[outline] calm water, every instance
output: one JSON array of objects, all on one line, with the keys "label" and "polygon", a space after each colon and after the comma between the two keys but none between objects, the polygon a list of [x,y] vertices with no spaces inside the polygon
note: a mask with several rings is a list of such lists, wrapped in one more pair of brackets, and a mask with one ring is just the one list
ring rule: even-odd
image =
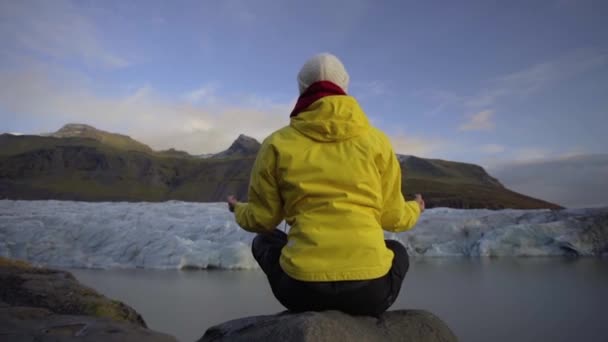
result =
[{"label": "calm water", "polygon": [[[608,341],[608,260],[590,259],[567,260],[563,259],[481,259],[438,258],[413,261],[398,301],[391,309],[417,308],[431,311],[446,321],[461,341]],[[209,326],[228,320],[250,315],[271,314],[284,310],[273,297],[261,271],[162,271],[161,270],[71,270],[79,280],[110,297],[124,301],[141,313],[151,328],[172,334],[182,341],[193,341],[199,338]]]}]

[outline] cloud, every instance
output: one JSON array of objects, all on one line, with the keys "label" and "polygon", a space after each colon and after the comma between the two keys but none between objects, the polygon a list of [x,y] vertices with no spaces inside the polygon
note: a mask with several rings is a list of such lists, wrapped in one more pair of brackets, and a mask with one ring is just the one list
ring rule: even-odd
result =
[{"label": "cloud", "polygon": [[477,94],[473,96],[469,97],[464,100],[464,106],[468,108],[478,108],[495,106],[500,98],[513,94],[513,92],[511,89],[503,88],[498,88],[494,89],[490,89],[484,90]]},{"label": "cloud", "polygon": [[359,81],[352,82],[350,87],[352,92],[358,97],[380,96],[389,94],[390,92],[389,88],[386,81],[374,80],[365,82]]},{"label": "cloud", "polygon": [[505,186],[516,191],[568,207],[587,207],[608,206],[608,182],[605,177],[608,173],[608,154],[599,154],[597,155],[580,155],[567,158],[556,158],[524,162],[520,161],[506,163],[494,167],[489,170],[491,174],[499,179]]},{"label": "cloud", "polygon": [[480,151],[487,154],[498,154],[503,152],[506,150],[505,146],[496,144],[487,144],[482,146],[481,145]]},{"label": "cloud", "polygon": [[468,107],[486,107],[495,105],[504,98],[519,97],[526,97],[550,87],[553,85],[581,74],[590,71],[608,64],[608,52],[591,49],[578,49],[563,55],[555,59],[535,64],[527,68],[498,77],[490,81],[488,85],[481,91],[467,98],[463,103]]},{"label": "cloud", "polygon": [[[54,131],[67,122],[86,123],[103,130],[126,134],[158,150],[174,148],[194,154],[212,153],[226,149],[239,134],[244,133],[261,141],[272,132],[289,124],[289,114],[295,102],[295,98],[285,103],[255,94],[232,96],[222,96],[215,91],[217,85],[205,85],[171,98],[150,85],[133,88],[122,94],[109,96],[96,93],[92,82],[81,74],[49,64],[37,63],[14,70],[0,69],[0,78],[4,81],[0,86],[0,112],[18,114],[19,121],[37,123],[41,131],[28,133],[38,133]],[[446,145],[442,140],[409,135],[399,132],[391,136],[395,151],[399,153],[426,156],[443,149]],[[211,96],[214,101],[207,101]]]},{"label": "cloud", "polygon": [[487,80],[482,85],[482,89],[468,94],[459,94],[454,91],[440,89],[416,91],[412,95],[429,102],[429,110],[424,114],[433,116],[440,112],[448,110],[464,111],[479,110],[485,108],[496,108],[515,98],[524,98],[563,82],[579,75],[608,65],[608,51],[593,49],[577,49],[554,59],[534,64],[522,69]]},{"label": "cloud", "polygon": [[69,2],[64,0],[46,1],[0,1],[0,39],[4,44],[3,48],[8,48],[33,54],[60,59],[76,59],[92,64],[115,68],[125,67],[130,63],[122,57],[111,51],[101,42],[100,35],[91,21]]},{"label": "cloud", "polygon": [[608,53],[585,49],[580,49],[560,57],[554,60],[536,64],[529,68],[510,74],[498,78],[497,81],[501,84],[519,88],[526,92],[536,91],[546,85],[557,82],[605,65],[608,61]]},{"label": "cloud", "polygon": [[546,159],[550,156],[550,152],[542,148],[529,147],[527,148],[523,148],[518,150],[515,155],[515,161],[520,162],[524,162],[537,161]]},{"label": "cloud", "polygon": [[208,84],[198,88],[185,93],[184,98],[188,101],[192,103],[206,103],[210,104],[218,101],[216,94],[217,86],[214,84]]},{"label": "cloud", "polygon": [[256,15],[256,6],[245,0],[226,0],[221,3],[227,17],[240,24],[245,25],[251,25],[255,23],[258,18],[258,15]]},{"label": "cloud", "polygon": [[495,124],[493,120],[494,114],[494,110],[484,110],[469,116],[468,121],[460,125],[459,129],[463,131],[489,131],[494,130]]},{"label": "cloud", "polygon": [[530,146],[526,147],[510,148],[500,145],[489,144],[483,146],[480,148],[481,152],[485,153],[486,157],[482,159],[481,163],[489,168],[499,169],[507,165],[525,164],[549,161],[550,160],[556,160],[584,154],[582,151],[577,152],[573,151],[568,151],[564,153],[560,153],[544,148]]},{"label": "cloud", "polygon": [[36,123],[45,131],[58,129],[62,125],[69,122],[87,123],[105,130],[127,134],[157,149],[175,148],[197,154],[202,153],[218,152],[228,147],[239,134],[245,133],[261,140],[272,132],[288,123],[292,103],[279,103],[255,96],[239,96],[229,99],[218,96],[214,103],[192,103],[180,96],[173,98],[165,96],[152,86],[146,85],[121,95],[106,96],[98,94],[87,79],[76,73],[46,64],[38,64],[15,70],[0,70],[0,78],[4,81],[0,87],[0,112],[14,113],[18,115],[19,121]]},{"label": "cloud", "polygon": [[423,115],[432,117],[443,111],[448,108],[456,106],[460,106],[460,104],[464,102],[464,99],[452,92],[443,90],[430,90],[418,90],[414,91],[411,95],[415,97],[423,99],[432,103],[432,108],[424,112]]},{"label": "cloud", "polygon": [[421,157],[429,157],[432,153],[441,149],[446,145],[443,141],[438,139],[415,136],[400,133],[389,136],[395,152],[399,154],[409,155],[413,155]]}]

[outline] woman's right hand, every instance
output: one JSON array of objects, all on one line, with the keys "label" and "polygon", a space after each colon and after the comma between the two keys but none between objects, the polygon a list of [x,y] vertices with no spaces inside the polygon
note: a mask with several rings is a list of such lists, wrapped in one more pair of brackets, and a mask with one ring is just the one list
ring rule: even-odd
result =
[{"label": "woman's right hand", "polygon": [[423,199],[421,194],[415,194],[415,200],[418,204],[420,208],[420,211],[421,213],[424,212],[425,208],[425,203]]},{"label": "woman's right hand", "polygon": [[227,201],[229,209],[230,212],[234,212],[234,209],[238,201],[235,196],[231,195],[227,197]]}]

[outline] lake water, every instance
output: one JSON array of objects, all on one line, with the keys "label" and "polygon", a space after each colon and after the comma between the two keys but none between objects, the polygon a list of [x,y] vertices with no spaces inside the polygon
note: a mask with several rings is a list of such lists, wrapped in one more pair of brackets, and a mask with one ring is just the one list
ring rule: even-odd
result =
[{"label": "lake water", "polygon": [[[432,312],[444,320],[462,341],[608,341],[608,259],[515,258],[489,259],[449,258],[427,258],[413,261],[399,298],[391,309],[424,309]],[[229,320],[250,315],[272,314],[284,310],[273,297],[262,271],[169,271],[134,269],[130,270],[80,270],[71,270],[80,281],[110,297],[124,301],[141,313],[150,328],[176,336],[181,341],[193,341],[201,337],[208,327]]]}]

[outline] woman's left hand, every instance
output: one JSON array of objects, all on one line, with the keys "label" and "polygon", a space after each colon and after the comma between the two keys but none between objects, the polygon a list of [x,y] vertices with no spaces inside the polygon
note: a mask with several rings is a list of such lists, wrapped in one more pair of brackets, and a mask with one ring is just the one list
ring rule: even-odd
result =
[{"label": "woman's left hand", "polygon": [[420,210],[421,213],[424,212],[425,208],[425,201],[423,199],[421,194],[415,194],[415,201],[418,203]]},{"label": "woman's left hand", "polygon": [[234,209],[238,201],[235,196],[231,195],[227,197],[227,201],[229,209],[230,212],[234,212]]}]

